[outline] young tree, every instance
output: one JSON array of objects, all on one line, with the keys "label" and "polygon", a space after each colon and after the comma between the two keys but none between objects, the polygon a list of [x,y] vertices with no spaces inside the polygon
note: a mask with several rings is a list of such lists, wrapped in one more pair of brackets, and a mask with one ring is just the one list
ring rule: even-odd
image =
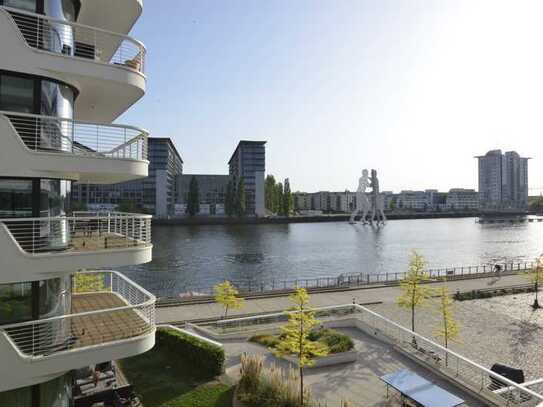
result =
[{"label": "young tree", "polygon": [[[441,325],[436,330],[435,335],[443,338],[445,348],[448,348],[449,341],[453,341],[458,337],[460,330],[459,326],[454,316],[453,307],[453,300],[449,294],[446,286],[443,284],[439,290],[440,295],[439,304],[439,311],[441,315]],[[445,361],[445,365],[448,366],[448,356],[446,353]]]},{"label": "young tree", "polygon": [[289,319],[286,325],[281,328],[282,334],[279,338],[279,343],[275,348],[274,353],[281,357],[295,355],[298,361],[300,380],[300,403],[303,407],[304,401],[304,384],[303,379],[304,367],[310,366],[314,363],[313,358],[321,356],[325,356],[329,353],[327,346],[319,342],[309,340],[308,336],[311,331],[320,322],[314,317],[314,312],[309,305],[309,296],[306,290],[302,288],[298,288],[289,298],[295,304],[290,310]]},{"label": "young tree", "polygon": [[425,301],[431,296],[432,289],[423,283],[429,281],[429,276],[424,270],[426,263],[422,255],[419,254],[415,251],[413,251],[410,259],[409,268],[404,279],[400,283],[401,293],[397,300],[397,304],[401,307],[410,309],[411,313],[411,330],[415,333],[415,312],[416,308],[424,304]]},{"label": "young tree", "polygon": [[274,196],[276,192],[275,187],[276,183],[275,179],[273,175],[268,175],[265,180],[265,205],[266,209],[273,213],[277,212],[276,211],[275,202],[275,196]]},{"label": "young tree", "polygon": [[225,198],[224,206],[226,215],[230,217],[233,216],[234,212],[234,192],[233,181],[229,180],[226,187]]},{"label": "young tree", "polygon": [[285,216],[289,216],[290,213],[292,208],[292,195],[291,193],[289,180],[287,177],[284,182],[282,205],[282,211]]},{"label": "young tree", "polygon": [[530,282],[534,284],[535,299],[532,305],[533,309],[539,309],[540,307],[538,300],[538,292],[539,284],[543,282],[543,255],[542,255],[535,259],[535,264],[531,272],[528,273],[527,276]]},{"label": "young tree", "polygon": [[235,211],[238,217],[241,217],[245,215],[246,209],[246,196],[245,191],[244,182],[243,178],[240,178],[236,191],[235,198],[235,203],[236,211]]},{"label": "young tree", "polygon": [[214,286],[214,298],[216,302],[224,306],[225,311],[224,318],[226,318],[229,309],[239,309],[243,306],[244,302],[243,298],[238,297],[239,292],[229,281],[225,281],[222,283],[220,283]]},{"label": "young tree", "polygon": [[193,176],[190,181],[187,202],[187,206],[186,210],[191,217],[195,215],[199,212],[200,208],[199,188],[198,184],[197,179]]}]

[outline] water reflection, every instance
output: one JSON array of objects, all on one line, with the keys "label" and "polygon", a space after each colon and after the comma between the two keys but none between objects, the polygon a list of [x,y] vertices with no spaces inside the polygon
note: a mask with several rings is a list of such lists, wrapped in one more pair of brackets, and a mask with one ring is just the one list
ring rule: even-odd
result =
[{"label": "water reflection", "polygon": [[414,248],[424,254],[431,267],[449,267],[457,265],[475,265],[509,261],[522,262],[531,260],[542,252],[543,223],[505,224],[477,224],[473,218],[461,219],[443,219],[390,221],[383,229],[359,225],[351,225],[346,222],[279,225],[181,226],[153,226],[154,253],[152,263],[128,268],[127,275],[157,294],[183,292],[195,287],[209,287],[225,279],[258,284],[263,281],[331,276],[355,273],[380,273],[405,271],[410,253]]}]

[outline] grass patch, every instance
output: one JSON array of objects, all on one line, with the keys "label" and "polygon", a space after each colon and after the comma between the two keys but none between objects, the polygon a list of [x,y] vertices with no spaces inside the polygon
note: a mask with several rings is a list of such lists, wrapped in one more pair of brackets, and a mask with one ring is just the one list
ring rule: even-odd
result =
[{"label": "grass patch", "polygon": [[121,367],[129,382],[133,384],[136,392],[141,396],[143,404],[147,407],[231,407],[233,387],[215,381],[207,382],[194,377],[193,372],[194,367],[187,364],[174,363],[169,353],[157,346],[152,350],[140,355],[125,359],[120,362]]},{"label": "grass patch", "polygon": [[[354,349],[354,343],[350,337],[335,330],[327,328],[321,328],[312,331],[308,336],[308,339],[312,341],[318,341],[327,345],[330,354],[334,354],[348,351]],[[276,335],[262,334],[249,337],[249,341],[260,344],[269,348],[275,348],[280,341],[281,335]]]}]

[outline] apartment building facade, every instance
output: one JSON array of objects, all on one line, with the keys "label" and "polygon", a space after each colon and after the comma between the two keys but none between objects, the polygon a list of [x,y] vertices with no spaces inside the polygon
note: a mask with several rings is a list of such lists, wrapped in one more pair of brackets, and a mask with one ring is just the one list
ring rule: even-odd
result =
[{"label": "apartment building facade", "polygon": [[118,272],[93,270],[143,263],[151,260],[150,216],[124,213],[72,213],[70,203],[72,181],[91,183],[117,183],[148,176],[147,131],[129,125],[111,124],[114,120],[145,94],[145,46],[127,35],[142,11],[140,2],[107,3],[72,0],[0,0],[0,154],[0,304],[0,406],[19,407],[62,407],[71,405],[74,397],[75,373],[107,365],[111,361],[139,354],[153,347],[155,341],[154,296]]}]

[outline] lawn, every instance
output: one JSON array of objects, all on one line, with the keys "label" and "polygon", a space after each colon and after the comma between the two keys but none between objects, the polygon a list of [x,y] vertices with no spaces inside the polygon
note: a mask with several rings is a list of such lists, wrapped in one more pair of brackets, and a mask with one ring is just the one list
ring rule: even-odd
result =
[{"label": "lawn", "polygon": [[140,395],[145,407],[231,407],[232,403],[233,387],[216,381],[204,382],[193,377],[191,373],[191,366],[183,365],[174,366],[167,353],[156,347],[154,349],[141,355],[125,359],[120,362],[121,367],[129,382],[134,385],[136,393]]}]

